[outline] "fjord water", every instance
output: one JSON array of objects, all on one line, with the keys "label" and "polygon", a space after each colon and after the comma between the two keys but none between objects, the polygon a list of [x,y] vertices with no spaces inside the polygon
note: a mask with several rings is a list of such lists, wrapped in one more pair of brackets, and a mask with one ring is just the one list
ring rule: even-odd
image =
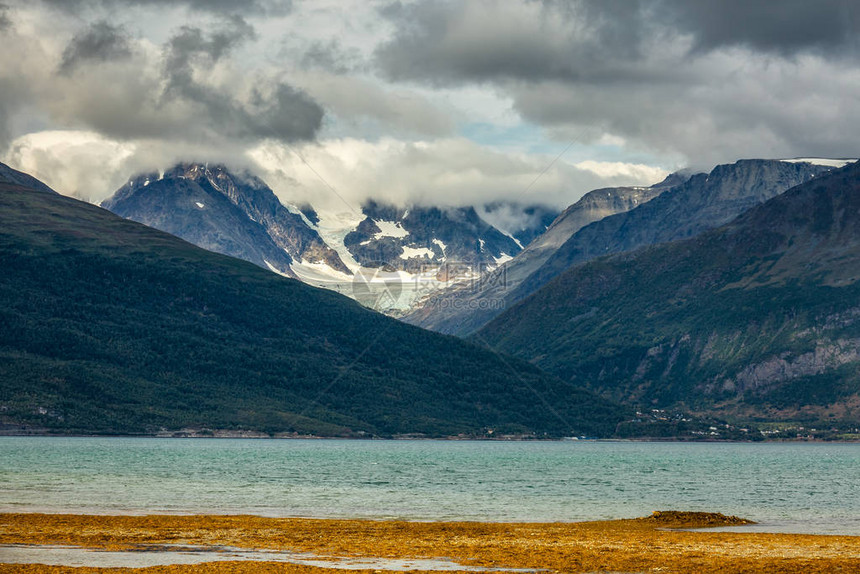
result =
[{"label": "fjord water", "polygon": [[860,445],[787,443],[741,444],[595,442],[591,441],[534,442],[284,440],[0,437],[0,512],[63,512],[108,514],[191,513],[427,520],[526,521],[571,521],[636,517],[667,509],[714,511],[739,515],[761,522],[764,530],[860,535]]}]

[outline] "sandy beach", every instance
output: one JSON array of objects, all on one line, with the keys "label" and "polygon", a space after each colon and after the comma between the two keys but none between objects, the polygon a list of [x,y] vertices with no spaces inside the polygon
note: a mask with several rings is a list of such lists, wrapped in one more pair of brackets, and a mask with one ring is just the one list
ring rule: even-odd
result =
[{"label": "sandy beach", "polygon": [[[220,547],[293,552],[320,557],[332,563],[352,558],[399,559],[446,559],[467,568],[546,570],[556,572],[767,573],[809,573],[860,572],[860,537],[675,530],[741,524],[743,520],[718,514],[665,512],[639,519],[576,523],[512,523],[422,522],[267,518],[252,516],[101,516],[46,514],[0,514],[0,544],[70,546],[113,551],[151,552],[163,545],[203,548]],[[224,561],[127,569],[11,564],[0,564],[0,574],[14,573],[109,572],[181,573],[320,572],[334,570],[300,564],[252,561]],[[377,572],[386,566],[366,568]]]}]

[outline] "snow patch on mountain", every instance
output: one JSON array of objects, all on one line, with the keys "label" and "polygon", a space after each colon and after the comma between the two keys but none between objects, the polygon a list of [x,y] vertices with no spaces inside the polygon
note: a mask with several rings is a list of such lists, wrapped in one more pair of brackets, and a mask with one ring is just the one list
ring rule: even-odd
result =
[{"label": "snow patch on mountain", "polygon": [[302,214],[304,218],[319,234],[325,243],[335,251],[350,271],[355,272],[359,269],[360,265],[345,246],[344,241],[345,236],[353,230],[364,218],[363,213],[350,211],[317,209],[316,212],[319,219],[319,223],[313,224]]},{"label": "snow patch on mountain", "polygon": [[[294,263],[291,267],[292,271],[304,282],[320,287],[327,288],[331,288],[335,285],[346,285],[352,283],[353,277],[332,268],[324,263],[310,263],[304,262]],[[336,288],[333,290],[340,290]]]},{"label": "snow patch on mountain", "polygon": [[373,219],[373,221],[380,230],[380,231],[375,234],[374,239],[379,239],[384,237],[401,238],[405,237],[409,235],[409,231],[403,228],[399,222]]},{"label": "snow patch on mountain", "polygon": [[851,163],[858,161],[857,159],[831,158],[793,158],[791,159],[785,159],[779,160],[788,163],[809,163],[814,165],[818,165],[836,168],[841,168]]},{"label": "snow patch on mountain", "polygon": [[513,256],[510,255],[502,252],[501,256],[494,258],[495,259],[496,267],[498,267],[504,264],[513,259]]},{"label": "snow patch on mountain", "polygon": [[415,248],[407,246],[402,246],[403,252],[400,256],[401,259],[409,259],[415,257],[421,257],[432,258],[434,254],[433,250],[423,247],[419,248]]}]

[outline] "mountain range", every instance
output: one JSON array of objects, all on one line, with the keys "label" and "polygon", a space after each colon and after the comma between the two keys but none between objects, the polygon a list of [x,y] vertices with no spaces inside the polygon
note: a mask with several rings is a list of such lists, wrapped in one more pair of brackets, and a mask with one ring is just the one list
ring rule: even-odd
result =
[{"label": "mountain range", "polygon": [[[507,434],[534,436],[611,435],[627,410],[518,360],[464,341],[419,329],[366,309],[346,297],[275,274],[249,262],[207,251],[169,234],[117,216],[104,209],[0,176],[0,326],[0,424],[6,429],[64,433],[152,434],[190,428],[200,432],[219,429],[287,434],[338,436],[495,436]],[[191,206],[217,198],[210,176],[225,190],[226,184],[213,172],[185,180]]]},{"label": "mountain range", "polygon": [[[419,295],[450,283],[453,277],[474,277],[511,259],[523,249],[520,239],[528,240],[541,234],[557,212],[541,205],[518,205],[501,202],[475,207],[398,206],[370,199],[359,207],[344,206],[343,213],[326,211],[309,204],[294,205],[282,202],[262,180],[246,171],[232,172],[222,165],[182,163],[161,173],[138,174],[100,205],[121,216],[176,235],[203,248],[242,259],[309,284],[338,291],[380,311],[398,315],[408,310]],[[491,219],[514,229],[510,232],[497,229],[483,218]]]},{"label": "mountain range", "polygon": [[[31,176],[0,165],[0,258],[6,271],[0,281],[0,429],[25,428],[48,432],[150,434],[188,428],[331,436],[675,436],[714,417],[744,425],[798,420],[841,428],[860,422],[860,162],[799,160],[741,160],[699,175],[682,171],[651,187],[601,189],[589,193],[546,226],[553,210],[513,204],[455,208],[400,206],[371,201],[347,214],[285,204],[253,174],[205,164],[180,164],[167,171],[137,176],[102,205],[165,230],[168,234],[58,194]],[[417,328],[366,309],[403,310],[420,301],[406,320],[470,336],[467,341]],[[675,411],[672,429],[654,429],[642,413]],[[460,304],[432,308],[427,285]],[[525,227],[510,226],[513,210],[530,209]],[[425,281],[401,298],[412,277]],[[344,290],[365,307],[330,290]]]},{"label": "mountain range", "polygon": [[538,238],[521,254],[484,280],[462,288],[455,287],[435,293],[404,317],[405,321],[440,332],[463,335],[473,332],[506,309],[539,289],[553,278],[572,266],[606,254],[633,250],[643,246],[690,237],[728,222],[748,209],[833,168],[808,162],[790,162],[775,160],[741,160],[734,164],[716,166],[709,174],[674,174],[664,181],[649,188],[613,188],[591,192],[565,211],[542,237]]},{"label": "mountain range", "polygon": [[454,334],[466,334],[472,332],[503,310],[509,293],[536,271],[573,235],[585,226],[615,214],[626,212],[654,198],[683,179],[682,175],[673,174],[664,181],[649,187],[621,187],[593,190],[565,210],[517,256],[496,269],[492,270],[479,281],[455,284],[432,293],[424,300],[417,303],[410,312],[402,317],[403,321],[440,332]]},{"label": "mountain range", "polygon": [[475,340],[528,360],[568,381],[583,385],[607,397],[642,408],[673,408],[749,421],[810,420],[831,424],[860,421],[860,250],[860,163],[855,163],[805,182],[751,209],[728,224],[686,240],[673,241],[617,255],[605,256],[567,269],[517,305],[500,315],[474,335]]}]

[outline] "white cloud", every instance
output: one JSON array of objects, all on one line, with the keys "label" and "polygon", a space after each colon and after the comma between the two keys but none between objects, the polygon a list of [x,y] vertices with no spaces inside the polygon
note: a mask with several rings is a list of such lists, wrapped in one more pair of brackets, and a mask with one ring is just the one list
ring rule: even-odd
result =
[{"label": "white cloud", "polygon": [[142,172],[167,168],[180,161],[204,161],[224,163],[233,168],[250,168],[260,174],[285,201],[297,203],[308,201],[317,206],[345,210],[344,201],[357,212],[364,201],[371,198],[394,202],[440,205],[471,205],[500,200],[544,204],[565,207],[593,188],[621,185],[649,185],[665,177],[666,170],[639,164],[588,161],[572,164],[549,157],[493,151],[461,138],[454,138],[415,142],[386,138],[376,142],[347,138],[291,146],[269,140],[246,153],[242,147],[228,148],[217,145],[205,150],[196,145],[179,143],[165,146],[160,140],[117,141],[90,131],[48,131],[25,135],[13,141],[3,161],[34,175],[61,193],[97,203],[111,195],[132,176]]},{"label": "white cloud", "polygon": [[668,175],[666,171],[656,167],[640,164],[635,164],[620,162],[602,162],[590,160],[586,160],[573,164],[575,168],[592,173],[601,178],[609,181],[642,182],[648,182],[655,183]]},{"label": "white cloud", "polygon": [[285,201],[299,202],[303,200],[342,208],[344,200],[355,209],[367,198],[383,199],[397,203],[412,203],[436,205],[470,205],[499,200],[547,204],[564,207],[574,202],[586,192],[599,187],[623,185],[651,185],[668,175],[663,169],[637,164],[586,162],[576,165],[557,160],[550,168],[552,157],[493,151],[461,138],[453,138],[414,142],[390,139],[373,142],[344,138],[289,148],[277,143],[267,143],[251,151],[249,155],[264,173],[264,177]]},{"label": "white cloud", "polygon": [[5,162],[43,181],[58,192],[88,201],[98,202],[106,196],[105,190],[118,188],[129,177],[120,175],[136,149],[133,145],[109,140],[94,132],[72,132],[49,131],[26,135],[15,140],[6,155]]},{"label": "white cloud", "polygon": [[158,140],[119,141],[107,138],[95,132],[67,130],[35,132],[15,139],[10,145],[2,161],[43,181],[60,193],[97,203],[110,196],[131,177],[140,173],[166,169],[181,161],[206,161],[226,164],[235,168],[250,167],[251,163],[243,154],[244,148],[221,145],[218,141],[207,147],[182,142],[168,143]]}]

